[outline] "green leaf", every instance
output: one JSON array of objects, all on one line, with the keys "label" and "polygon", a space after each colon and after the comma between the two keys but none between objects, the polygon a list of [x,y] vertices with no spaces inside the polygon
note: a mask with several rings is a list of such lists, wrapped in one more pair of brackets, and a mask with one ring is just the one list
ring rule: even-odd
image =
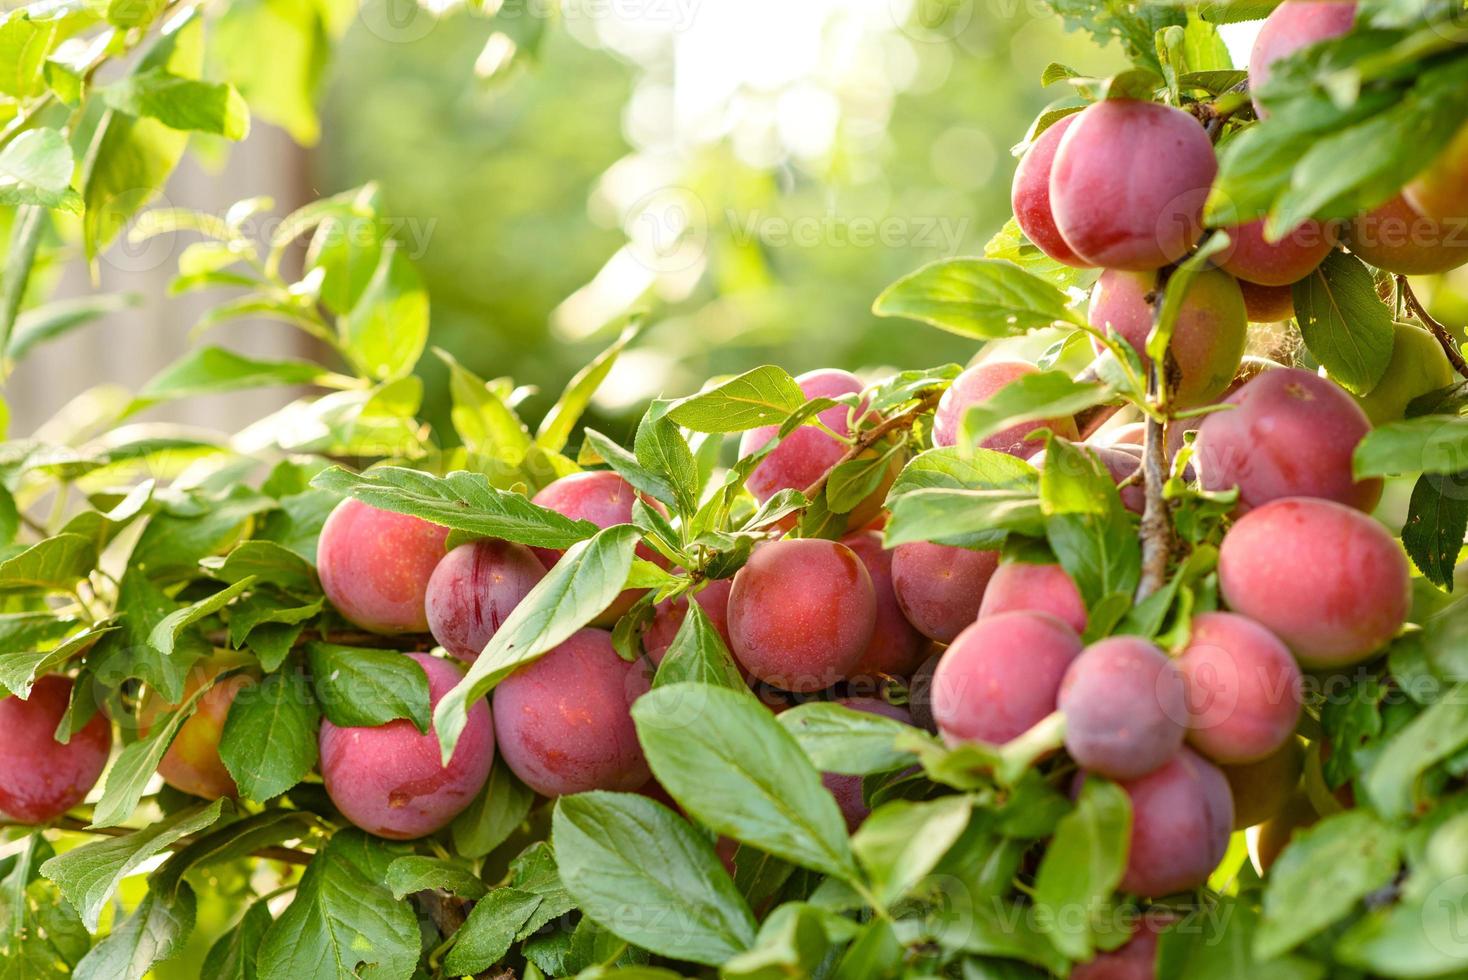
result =
[{"label": "green leaf", "polygon": [[165,657],[171,657],[180,636],[190,627],[223,608],[232,600],[254,585],[255,579],[251,575],[216,592],[212,595],[170,613],[155,625],[149,635],[148,643]]},{"label": "green leaf", "polygon": [[150,635],[156,625],[179,606],[151,579],[139,568],[133,566],[124,574],[119,587],[116,608],[120,629],[102,636],[87,661],[103,675],[120,680],[129,677],[139,678],[157,690],[166,702],[174,703],[182,699],[187,674],[195,662],[209,650],[208,645],[196,631],[185,631],[181,638],[187,642],[175,641],[172,653],[166,656],[150,642]]},{"label": "green leaf", "polygon": [[1030,463],[1006,453],[985,449],[974,449],[970,454],[955,447],[943,447],[928,450],[915,456],[902,470],[889,493],[889,500],[919,489],[1004,490],[1024,490],[1036,493],[1039,483],[1039,473]]},{"label": "green leaf", "polygon": [[490,891],[486,897],[475,904],[464,924],[455,935],[455,943],[444,961],[445,971],[457,976],[483,973],[504,957],[512,944],[542,904],[542,896],[512,887],[501,887]]},{"label": "green leaf", "polygon": [[698,432],[722,433],[743,431],[767,425],[779,424],[805,404],[806,399],[799,386],[789,374],[779,367],[765,365],[754,369],[709,389],[674,402],[669,406],[666,417],[678,424]]},{"label": "green leaf", "polygon": [[76,534],[63,533],[36,543],[20,553],[0,563],[0,593],[55,592],[68,592],[90,573],[98,561],[96,545],[89,539]]},{"label": "green leaf", "polygon": [[588,521],[577,521],[531,503],[523,494],[495,489],[481,474],[458,471],[441,478],[406,468],[383,466],[358,475],[337,466],[322,472],[311,481],[313,486],[356,498],[378,508],[416,516],[448,528],[478,536],[494,537],[535,547],[563,549],[592,536],[598,529]]},{"label": "green leaf", "polygon": [[1268,958],[1257,956],[1253,946],[1258,924],[1258,914],[1251,901],[1224,895],[1215,899],[1216,904],[1205,913],[1188,916],[1178,927],[1162,930],[1158,940],[1156,980],[1236,980],[1243,977],[1252,980],[1321,980],[1326,974],[1326,967],[1303,956]]},{"label": "green leaf", "polygon": [[1060,564],[1076,583],[1089,608],[1113,594],[1132,595],[1140,578],[1141,562],[1140,545],[1131,519],[1107,470],[1094,455],[1064,440],[1052,437],[1048,442],[1045,465],[1041,473],[1041,503],[1045,513],[1045,535]]},{"label": "green leaf", "polygon": [[54,301],[22,313],[16,318],[14,330],[5,349],[6,354],[13,360],[20,360],[38,345],[64,335],[74,329],[92,322],[101,317],[139,306],[142,297],[135,293],[112,293]]},{"label": "green leaf", "polygon": [[107,0],[105,16],[108,22],[119,27],[126,28],[147,27],[158,17],[167,6],[167,0]]},{"label": "green leaf", "polygon": [[92,825],[96,827],[116,826],[131,816],[163,756],[183,723],[192,715],[200,698],[211,689],[216,678],[200,685],[179,708],[169,714],[163,723],[154,728],[145,736],[125,746],[108,771],[103,793],[94,810]]},{"label": "green leaf", "polygon": [[[1093,913],[1100,908],[1118,886],[1125,870],[1131,830],[1131,805],[1126,793],[1114,783],[1090,777],[1083,787],[1075,809],[1061,819],[1038,870],[1035,893],[1036,909],[1043,910],[1056,922],[1066,922],[1069,926],[1050,933],[1057,949],[1072,959],[1086,960],[1094,947],[1096,927]],[[1085,913],[1085,928],[1077,928],[1076,911]]]},{"label": "green leaf", "polygon": [[838,807],[797,742],[758,701],[740,692],[702,684],[677,684],[657,688],[634,702],[632,712],[641,743],[656,778],[690,815],[715,831],[813,870],[854,881],[857,873]]},{"label": "green leaf", "polygon": [[253,359],[219,347],[209,346],[195,349],[156,375],[143,387],[138,396],[139,403],[147,404],[222,392],[281,385],[308,385],[317,382],[325,372],[317,365],[303,361],[265,361]]},{"label": "green leaf", "polygon": [[1114,396],[1114,390],[1103,384],[1076,381],[1065,371],[1044,371],[1025,375],[1007,384],[985,400],[968,408],[963,417],[958,438],[960,447],[969,447],[1004,429],[1021,423],[1068,417],[1106,402]]},{"label": "green leaf", "polygon": [[130,565],[155,578],[191,578],[197,576],[200,559],[229,550],[242,536],[242,530],[257,516],[278,506],[275,500],[236,484],[221,498],[195,501],[196,505],[173,512],[165,511],[154,515],[140,537],[132,553]]},{"label": "green leaf", "polygon": [[55,129],[34,129],[23,132],[0,150],[0,205],[35,205],[78,213],[82,207],[82,198],[71,186],[74,163],[70,146],[63,135]]},{"label": "green leaf", "polygon": [[868,816],[851,840],[851,845],[879,898],[887,905],[895,903],[921,882],[934,868],[968,826],[974,802],[966,795],[952,795],[925,802],[897,800],[878,807]]},{"label": "green leaf", "polygon": [[615,342],[574,375],[557,401],[543,419],[537,431],[534,443],[544,449],[559,451],[565,447],[577,423],[597,390],[607,377],[620,354],[640,331],[640,317],[634,316],[631,324],[622,331]]},{"label": "green leaf", "polygon": [[590,792],[560,799],[554,812],[553,837],[561,879],[578,906],[596,922],[632,944],[672,958],[715,966],[749,947],[755,936],[755,919],[718,859],[709,841],[661,804],[636,794]]},{"label": "green leaf", "polygon": [[1442,699],[1419,715],[1387,742],[1376,755],[1363,781],[1368,795],[1382,815],[1390,819],[1404,817],[1414,812],[1419,780],[1430,768],[1448,758],[1468,744],[1468,685],[1459,684],[1444,694]]},{"label": "green leaf", "polygon": [[401,900],[411,893],[428,890],[442,890],[454,895],[470,899],[478,899],[488,891],[487,887],[473,872],[447,860],[417,855],[407,855],[394,860],[388,869],[385,884],[396,899]]},{"label": "green leaf", "polygon": [[89,648],[103,636],[118,627],[105,624],[100,624],[69,637],[48,650],[36,652],[0,653],[0,687],[23,699],[28,698],[36,678],[55,671],[77,654]]},{"label": "green leaf", "polygon": [[834,702],[817,701],[798,705],[780,714],[777,719],[796,739],[812,763],[823,772],[864,775],[895,770],[915,764],[917,760],[912,753],[897,747],[897,739],[917,732],[913,727],[891,718],[868,712],[856,711]]},{"label": "green leaf", "polygon": [[1262,918],[1253,949],[1263,960],[1282,954],[1349,914],[1361,898],[1392,881],[1397,874],[1401,841],[1396,831],[1368,810],[1354,810],[1335,815],[1308,829],[1298,831],[1271,870],[1264,895]]},{"label": "green leaf", "polygon": [[500,459],[510,466],[519,466],[530,448],[531,439],[524,424],[506,402],[495,385],[487,384],[441,348],[434,348],[434,353],[450,368],[449,390],[452,401],[451,417],[455,430],[471,452]]},{"label": "green leaf", "polygon": [[292,903],[266,931],[259,950],[258,971],[259,980],[354,980],[366,976],[409,980],[419,959],[421,937],[411,906],[396,900],[381,884],[393,855],[360,831],[350,830],[336,833],[324,849],[315,856],[302,877]]},{"label": "green leaf", "polygon": [[103,102],[112,109],[132,116],[155,119],[174,130],[200,131],[238,142],[248,135],[250,123],[248,106],[234,86],[178,76],[162,68],[155,67],[129,75],[98,90]]},{"label": "green leaf", "polygon": [[1468,500],[1461,491],[1466,473],[1444,478],[1428,474],[1418,479],[1412,490],[1408,514],[1401,533],[1402,543],[1412,561],[1428,580],[1450,593],[1453,588],[1455,567],[1468,531]]},{"label": "green leaf", "polygon": [[392,380],[408,375],[425,348],[429,327],[429,299],[416,269],[393,241],[384,245],[377,268],[359,299],[340,322],[340,340],[351,363],[364,376],[380,380]]},{"label": "green leaf", "polygon": [[826,928],[835,913],[806,902],[790,902],[776,908],[762,924],[753,948],[733,958],[722,967],[721,974],[727,980],[774,980],[781,977],[815,977],[833,944]]},{"label": "green leaf", "polygon": [[305,678],[296,668],[269,674],[257,683],[241,689],[236,695],[228,713],[219,742],[219,755],[244,799],[257,802],[269,801],[299,783],[317,765],[320,710]]},{"label": "green leaf", "polygon": [[152,891],[171,896],[184,885],[186,875],[190,872],[233,862],[250,856],[254,851],[306,836],[317,824],[317,818],[306,812],[276,808],[222,824],[192,839],[149,876],[148,884]]},{"label": "green leaf", "polygon": [[1468,418],[1434,415],[1420,417],[1376,427],[1366,435],[1356,448],[1353,459],[1355,475],[1359,479],[1376,476],[1422,473],[1450,476],[1462,470],[1468,457]]},{"label": "green leaf", "polygon": [[42,234],[49,225],[47,212],[39,206],[21,206],[15,213],[9,238],[4,271],[0,276],[0,349],[8,349],[27,290]]},{"label": "green leaf", "polygon": [[101,839],[66,852],[45,862],[40,869],[45,876],[57,884],[66,898],[81,916],[88,929],[95,931],[103,906],[125,877],[136,872],[148,859],[163,852],[180,839],[203,830],[216,822],[224,812],[226,801],[217,800],[212,803],[190,807],[124,836]]},{"label": "green leaf", "polygon": [[677,425],[664,415],[655,413],[666,404],[658,402],[644,417],[637,430],[634,441],[634,451],[640,465],[666,482],[670,488],[672,499],[664,502],[676,507],[679,514],[686,516],[694,514],[698,505],[699,479],[697,465],[692,452]]},{"label": "green leaf", "polygon": [[605,610],[622,589],[630,570],[639,532],[631,525],[615,525],[570,548],[504,621],[484,651],[471,666],[466,677],[440,700],[432,715],[446,764],[451,757],[459,735],[467,721],[467,708],[485,696],[503,677],[552,649]]},{"label": "green leaf", "polygon": [[[301,146],[315,145],[319,135],[316,99],[331,49],[330,5],[318,3],[280,3],[252,1],[229,4],[213,14],[210,51],[212,68],[225,80],[235,85],[257,117],[285,129]],[[270,57],[262,58],[260,52],[270,52]]]},{"label": "green leaf", "polygon": [[900,316],[918,320],[952,333],[983,340],[1013,336],[1058,323],[1084,325],[1083,316],[1068,304],[1065,292],[1008,261],[984,258],[955,258],[932,263],[890,285],[873,303],[873,313],[881,317]]},{"label": "green leaf", "polygon": [[[305,605],[298,605],[296,600],[282,599],[268,593],[256,592],[242,599],[231,608],[229,619],[229,635],[231,647],[240,648],[248,641],[257,642],[263,641],[273,651],[271,644],[275,639],[290,635],[292,645],[301,632],[300,625],[320,614],[325,601],[323,596]],[[268,672],[276,668],[279,662],[261,662]],[[277,627],[298,627],[294,631]],[[257,633],[257,627],[267,627]]]},{"label": "green leaf", "polygon": [[258,975],[257,966],[260,943],[273,921],[266,901],[255,901],[248,908],[239,922],[215,942],[204,959],[201,976],[216,980],[254,980]]},{"label": "green leaf", "polygon": [[833,513],[848,514],[879,489],[883,483],[907,455],[907,439],[899,438],[884,446],[878,445],[879,452],[866,453],[838,465],[829,472],[824,488],[827,505]]},{"label": "green leaf", "polygon": [[155,963],[173,956],[181,950],[193,929],[196,915],[196,898],[191,888],[186,887],[173,896],[163,896],[150,890],[127,918],[116,924],[108,935],[96,944],[78,964],[72,975],[74,980],[143,980]]},{"label": "green leaf", "polygon": [[653,681],[653,687],[686,682],[706,683],[740,691],[747,690],[747,686],[718,632],[698,602],[688,597],[685,616],[659,665]]},{"label": "green leaf", "polygon": [[1046,526],[1040,503],[1033,491],[996,489],[990,490],[954,490],[934,488],[910,491],[891,499],[889,520],[884,531],[884,542],[887,549],[912,541],[932,541],[981,549],[998,549],[1009,532],[1031,537],[1042,537]]},{"label": "green leaf", "polygon": [[486,856],[506,840],[529,814],[535,796],[514,774],[498,755],[485,785],[473,802],[455,818],[450,828],[455,852],[464,857],[476,859]]},{"label": "green leaf", "polygon": [[326,717],[338,727],[376,727],[397,719],[408,719],[422,732],[428,732],[431,718],[429,686],[426,673],[419,663],[402,653],[313,642],[307,648],[316,695]]},{"label": "green leaf", "polygon": [[1338,251],[1331,253],[1319,267],[1293,287],[1294,307],[1301,334],[1310,353],[1341,385],[1358,395],[1367,394],[1380,381],[1391,358],[1393,343],[1392,314],[1377,295],[1372,275],[1361,260]]},{"label": "green leaf", "polygon": [[308,561],[298,554],[272,541],[254,539],[242,542],[221,561],[210,559],[205,562],[206,567],[211,567],[217,578],[229,583],[237,583],[252,577],[283,590],[312,595],[320,594],[320,588],[314,568]]}]

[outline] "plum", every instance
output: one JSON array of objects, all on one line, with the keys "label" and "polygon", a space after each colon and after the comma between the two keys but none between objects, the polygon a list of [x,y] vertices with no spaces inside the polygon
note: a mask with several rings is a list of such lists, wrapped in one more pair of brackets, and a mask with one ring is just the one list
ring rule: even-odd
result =
[{"label": "plum", "polygon": [[[653,617],[644,631],[642,639],[645,652],[652,658],[654,664],[660,664],[687,615],[688,603],[686,596],[680,596],[658,604],[655,608]],[[731,647],[728,623],[728,602],[733,583],[732,579],[708,580],[703,588],[694,594],[694,598],[727,647]]]},{"label": "plum", "polygon": [[1345,242],[1354,254],[1376,268],[1389,272],[1407,275],[1425,275],[1446,272],[1468,263],[1468,228],[1462,220],[1440,220],[1422,214],[1401,194],[1357,218],[1349,227]]},{"label": "plum", "polygon": [[[158,773],[168,785],[183,792],[210,800],[239,795],[235,782],[219,754],[219,745],[230,709],[239,693],[256,682],[249,674],[236,673],[215,682],[198,700],[191,716],[180,726],[157,768]],[[233,665],[227,657],[206,662],[191,672],[185,687],[185,700],[203,685]],[[139,711],[140,728],[145,735],[160,715],[171,708],[151,691]]]},{"label": "plum", "polygon": [[1031,242],[1052,259],[1073,266],[1087,265],[1065,241],[1055,224],[1050,202],[1050,178],[1055,154],[1061,139],[1077,118],[1077,113],[1063,117],[1051,125],[1036,138],[1024,154],[1015,172],[1011,193],[1012,210],[1017,224]]},{"label": "plum", "polygon": [[1403,189],[1403,197],[1420,214],[1441,222],[1468,222],[1468,126],[1464,126],[1441,153]]},{"label": "plum", "polygon": [[[1273,65],[1298,50],[1348,33],[1353,26],[1357,4],[1338,0],[1287,0],[1272,11],[1261,27],[1251,51],[1248,65],[1250,89],[1256,91],[1266,86],[1270,79]],[[1256,97],[1254,106],[1264,115]]]},{"label": "plum", "polygon": [[932,712],[942,737],[951,745],[967,742],[1002,743],[1012,740],[1055,711],[1062,676],[1083,647],[1077,634],[1061,620],[1041,612],[1017,611],[981,618],[962,632],[944,654],[933,676],[931,695]]},{"label": "plum", "polygon": [[1294,318],[1295,312],[1293,297],[1293,290],[1291,286],[1263,286],[1239,279],[1239,285],[1249,323],[1266,324],[1283,322]]},{"label": "plum", "polygon": [[1080,112],[1059,143],[1052,166],[1049,199],[1055,223],[1066,243],[1085,263],[1109,269],[1154,270],[1182,258],[1202,234],[1202,208],[1218,167],[1211,141],[1198,121],[1186,112],[1159,103],[1119,99],[1098,101]]},{"label": "plum", "polygon": [[801,693],[822,690],[851,675],[872,640],[877,614],[877,602],[872,580],[858,555],[841,543],[818,539],[785,539],[761,544],[735,576],[729,599],[729,629],[735,658],[752,676],[782,689]]},{"label": "plum", "polygon": [[912,673],[923,660],[927,645],[925,637],[907,619],[895,593],[893,574],[894,552],[884,549],[881,536],[878,532],[864,531],[843,537],[840,541],[857,555],[866,569],[873,585],[876,602],[876,616],[872,636],[861,658],[852,670],[852,676],[872,678],[884,675],[905,677]]},{"label": "plum", "polygon": [[1120,889],[1152,898],[1201,886],[1225,854],[1233,822],[1232,798],[1226,780],[1218,769],[1184,746],[1162,766],[1141,777],[1119,782],[1132,804],[1132,826],[1126,867]]},{"label": "plum", "polygon": [[1244,616],[1223,612],[1204,613],[1194,617],[1190,636],[1177,661],[1187,692],[1190,744],[1213,761],[1226,764],[1239,764],[1257,761],[1278,750],[1292,736],[1301,711],[1302,677],[1298,666],[1285,644],[1266,629]]},{"label": "plum", "polygon": [[[439,741],[433,729],[423,734],[407,719],[398,719],[376,727],[340,727],[324,719],[319,733],[320,767],[325,787],[334,804],[352,824],[379,837],[401,840],[414,839],[439,831],[471,804],[487,780],[494,757],[495,733],[488,703],[481,699],[468,708],[467,721],[448,765],[442,765]],[[426,673],[433,707],[464,678],[460,669],[448,661],[422,653],[404,654],[419,664]]]},{"label": "plum", "polygon": [[1060,565],[1052,563],[1036,564],[1019,561],[1002,563],[993,574],[985,591],[979,614],[980,618],[1007,612],[1022,610],[1049,613],[1064,622],[1078,634],[1084,633],[1088,619],[1085,603],[1075,583]]},{"label": "plum", "polygon": [[[795,430],[757,464],[746,481],[746,487],[758,501],[764,502],[782,489],[804,490],[816,482],[844,456],[849,447],[817,427],[806,425]],[[861,380],[848,372],[832,369],[823,369],[800,375],[796,380],[807,399],[832,398],[861,393],[863,386]],[[739,454],[741,458],[751,455],[777,435],[779,426],[766,426],[745,431],[740,439]],[[851,410],[844,406],[836,406],[819,413],[820,422],[838,435],[848,436],[852,433]]]},{"label": "plum", "polygon": [[[854,832],[871,812],[863,799],[863,776],[827,772],[822,774],[822,782],[835,798],[843,816],[849,832]],[[861,697],[836,699],[836,703],[852,710],[885,716],[907,724],[913,723],[908,710],[877,698]]]},{"label": "plum", "polygon": [[425,599],[428,625],[436,641],[455,657],[466,662],[474,661],[513,610],[545,575],[545,568],[530,549],[518,544],[494,539],[482,539],[455,547],[441,560],[430,578]]},{"label": "plum", "polygon": [[1068,752],[1083,769],[1117,779],[1133,779],[1159,768],[1175,755],[1184,740],[1188,712],[1183,676],[1164,652],[1147,640],[1133,636],[1115,636],[1089,645],[1070,665],[1061,683],[1058,704],[1066,717],[1065,741]]},{"label": "plum", "polygon": [[[1038,371],[1034,366],[1025,362],[1012,360],[989,360],[969,368],[959,375],[941,398],[934,416],[932,438],[936,447],[956,445],[964,414],[972,406],[986,401],[1011,382]],[[1079,438],[1074,418],[1067,417],[1016,424],[980,440],[979,447],[1019,456],[1029,456],[1039,444],[1028,442],[1026,437],[1035,430],[1048,427],[1062,437],[1074,440]]]},{"label": "plum", "polygon": [[1388,643],[1404,623],[1410,608],[1410,568],[1398,542],[1379,523],[1356,510],[1328,500],[1286,497],[1252,510],[1233,525],[1221,542],[1218,564],[1219,588],[1229,608],[1254,620],[1285,642],[1303,665],[1314,668],[1343,667],[1365,660]]},{"label": "plum", "polygon": [[[1172,401],[1177,407],[1194,407],[1214,401],[1234,380],[1245,350],[1248,318],[1239,284],[1232,276],[1215,269],[1199,273],[1188,286],[1168,351],[1177,368]],[[1156,273],[1109,270],[1103,273],[1092,292],[1087,319],[1093,329],[1103,334],[1113,332],[1128,342],[1142,357],[1145,366],[1151,362],[1144,352],[1154,319],[1154,307],[1147,299],[1156,291]],[[1104,348],[1098,339],[1092,339],[1098,353]]]},{"label": "plum", "polygon": [[998,551],[979,551],[927,542],[907,542],[893,549],[891,575],[894,594],[904,616],[923,635],[942,643],[949,643],[966,627],[978,618],[980,605],[988,583],[998,565]]},{"label": "plum", "polygon": [[1336,384],[1302,369],[1280,368],[1263,372],[1225,399],[1234,408],[1209,414],[1199,426],[1195,458],[1204,488],[1216,491],[1238,486],[1241,512],[1283,497],[1306,496],[1336,501],[1367,511],[1376,505],[1382,490],[1381,480],[1355,480],[1352,458],[1357,445],[1372,427],[1361,408]]},{"label": "plum", "polygon": [[542,796],[553,797],[594,790],[633,791],[647,782],[651,774],[636,734],[630,711],[632,703],[650,688],[645,662],[625,662],[617,655],[609,632],[584,628],[544,655],[510,675],[493,691],[494,727],[502,759],[523,782]]},{"label": "plum", "polygon": [[[1127,451],[1125,447],[1116,447],[1086,443],[1079,446],[1100,462],[1114,482],[1120,485],[1138,475],[1141,468],[1141,459],[1139,453]],[[1138,479],[1120,488],[1121,503],[1129,510],[1140,515],[1145,508],[1145,489]],[[1028,460],[1037,470],[1043,470],[1047,456],[1045,451],[1041,450]]]},{"label": "plum", "polygon": [[1411,400],[1452,384],[1457,379],[1454,370],[1438,341],[1424,329],[1411,323],[1398,322],[1393,325],[1393,351],[1384,375],[1367,395],[1354,397],[1372,424],[1379,425],[1404,419]]},{"label": "plum", "polygon": [[428,630],[425,601],[429,578],[444,555],[448,529],[408,515],[378,509],[350,497],[334,508],[322,527],[316,554],[321,586],[336,610],[359,627],[378,633],[422,633]]},{"label": "plum", "polygon": [[1312,826],[1321,818],[1304,792],[1294,793],[1281,809],[1270,818],[1250,830],[1247,840],[1251,860],[1258,874],[1265,876],[1297,832]]},{"label": "plum", "polygon": [[1091,961],[1076,964],[1069,973],[1069,980],[1155,980],[1156,972],[1157,946],[1159,935],[1176,922],[1175,916],[1154,909],[1147,913],[1127,941],[1118,949],[1098,953]]},{"label": "plum", "polygon": [[1304,755],[1299,739],[1291,737],[1279,748],[1264,758],[1252,762],[1220,767],[1229,784],[1235,805],[1234,830],[1240,830],[1263,823],[1282,811],[1298,787],[1304,764]]},{"label": "plum", "polygon": [[1257,220],[1228,228],[1230,246],[1214,261],[1225,271],[1240,280],[1261,286],[1276,287],[1286,286],[1304,278],[1316,269],[1335,246],[1338,237],[1333,227],[1313,220],[1308,220],[1290,230],[1277,241],[1270,242],[1265,236],[1265,219]]},{"label": "plum", "polygon": [[0,732],[4,733],[5,752],[0,752],[0,813],[16,821],[32,824],[47,824],[83,801],[105,768],[113,741],[110,720],[100,710],[63,745],[53,735],[70,705],[73,683],[69,677],[54,674],[41,677],[34,684],[27,699],[9,695],[0,700]]}]

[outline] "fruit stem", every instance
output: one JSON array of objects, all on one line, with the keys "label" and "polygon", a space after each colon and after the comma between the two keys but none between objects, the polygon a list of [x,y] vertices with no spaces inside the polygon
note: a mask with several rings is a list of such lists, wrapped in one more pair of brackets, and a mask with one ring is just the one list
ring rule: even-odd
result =
[{"label": "fruit stem", "polygon": [[1403,299],[1408,312],[1422,323],[1437,340],[1456,372],[1464,378],[1468,378],[1468,364],[1448,328],[1430,315],[1412,290],[1406,276],[1396,275],[1395,279],[1399,296]]},{"label": "fruit stem", "polygon": [[924,413],[933,409],[946,389],[934,389],[925,393],[913,407],[899,414],[885,419],[870,429],[860,434],[843,456],[818,479],[802,492],[808,500],[813,500],[822,490],[830,474],[841,465],[854,460],[892,431],[909,427]]}]

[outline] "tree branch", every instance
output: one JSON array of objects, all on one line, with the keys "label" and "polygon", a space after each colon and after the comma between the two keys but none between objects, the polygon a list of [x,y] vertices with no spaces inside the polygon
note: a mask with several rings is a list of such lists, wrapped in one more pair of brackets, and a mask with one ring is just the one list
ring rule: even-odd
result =
[{"label": "tree branch", "polygon": [[807,499],[812,499],[821,492],[830,474],[841,465],[857,458],[892,431],[910,427],[922,414],[933,409],[946,389],[935,389],[924,394],[915,406],[897,415],[888,418],[860,435],[844,455],[818,479],[802,492]]},{"label": "tree branch", "polygon": [[[311,642],[322,642],[339,645],[381,649],[414,651],[429,650],[433,645],[433,639],[425,634],[413,634],[383,635],[360,630],[329,630],[305,629],[296,641],[292,649],[298,649]],[[225,646],[230,642],[228,629],[206,631],[205,637],[212,646]]]},{"label": "tree branch", "polygon": [[[1146,422],[1142,468],[1145,503],[1141,524],[1142,568],[1135,599],[1140,602],[1161,588],[1166,582],[1173,546],[1173,533],[1170,508],[1163,494],[1164,485],[1169,471],[1165,442],[1164,421],[1158,414],[1149,413]],[[1168,366],[1154,359],[1148,371],[1148,401],[1166,406],[1169,385]],[[1167,265],[1158,271],[1156,288],[1150,298],[1153,308],[1153,330],[1157,328],[1162,313],[1166,286],[1175,268]]]},{"label": "tree branch", "polygon": [[1398,291],[1405,303],[1408,312],[1422,323],[1436,339],[1456,372],[1464,378],[1468,378],[1468,364],[1449,329],[1430,315],[1412,290],[1406,276],[1396,275],[1395,279]]}]

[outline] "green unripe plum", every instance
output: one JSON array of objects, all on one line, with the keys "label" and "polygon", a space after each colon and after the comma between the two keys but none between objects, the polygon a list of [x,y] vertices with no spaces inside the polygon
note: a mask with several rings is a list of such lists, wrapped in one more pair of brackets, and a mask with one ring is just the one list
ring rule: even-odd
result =
[{"label": "green unripe plum", "polygon": [[1292,286],[1265,286],[1239,280],[1239,284],[1249,322],[1262,324],[1283,322],[1292,319],[1295,315]]},{"label": "green unripe plum", "polygon": [[[1173,403],[1179,407],[1193,407],[1211,402],[1221,395],[1234,379],[1245,350],[1248,317],[1239,285],[1233,277],[1223,271],[1209,270],[1198,275],[1189,286],[1180,311],[1169,350],[1178,367]],[[1154,310],[1147,298],[1156,291],[1156,274],[1109,270],[1102,275],[1092,293],[1088,315],[1090,326],[1101,333],[1114,332],[1141,354],[1144,364],[1150,364],[1144,350],[1154,322]],[[1098,352],[1103,349],[1098,340],[1094,342]]]},{"label": "green unripe plum", "polygon": [[[182,792],[206,799],[237,796],[238,791],[234,780],[222,760],[219,749],[225,723],[236,696],[244,689],[254,684],[255,680],[247,674],[235,674],[215,682],[199,699],[192,714],[179,728],[156,769],[166,784]],[[202,686],[238,663],[227,657],[219,657],[191,671],[184,692],[185,702]],[[139,715],[140,730],[145,734],[159,718],[172,709],[156,693],[150,692],[143,702]]]},{"label": "green unripe plum", "polygon": [[1468,222],[1468,125],[1461,129],[1443,152],[1403,190],[1403,196],[1421,214],[1440,221]]},{"label": "green unripe plum", "polygon": [[1273,753],[1255,762],[1220,766],[1229,784],[1235,804],[1235,831],[1262,824],[1282,811],[1297,790],[1304,765],[1304,753],[1299,739],[1292,737]]},{"label": "green unripe plum", "polygon": [[1468,223],[1460,220],[1439,220],[1421,213],[1401,194],[1354,220],[1346,237],[1346,243],[1354,254],[1379,270],[1406,275],[1426,275],[1450,271],[1468,262]]},{"label": "green unripe plum", "polygon": [[1451,385],[1455,379],[1454,370],[1436,339],[1424,329],[1410,323],[1398,322],[1394,324],[1393,352],[1385,372],[1378,384],[1368,394],[1354,397],[1374,426],[1404,419],[1409,402],[1417,397]]}]

